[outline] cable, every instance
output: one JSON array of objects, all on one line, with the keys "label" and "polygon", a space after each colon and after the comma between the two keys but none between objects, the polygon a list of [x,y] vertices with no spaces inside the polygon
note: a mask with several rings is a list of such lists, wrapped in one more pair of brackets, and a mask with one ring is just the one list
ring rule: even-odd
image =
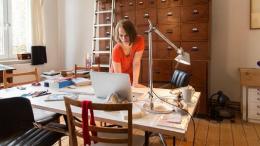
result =
[{"label": "cable", "polygon": [[[152,91],[157,98],[166,103],[178,108],[179,109],[180,109],[190,116],[192,120],[193,126],[193,132],[194,130],[193,135],[193,146],[195,145],[195,123],[192,115],[187,111],[169,102],[161,98],[152,90]],[[149,92],[147,93],[152,97],[154,96],[150,94],[153,94]]]}]

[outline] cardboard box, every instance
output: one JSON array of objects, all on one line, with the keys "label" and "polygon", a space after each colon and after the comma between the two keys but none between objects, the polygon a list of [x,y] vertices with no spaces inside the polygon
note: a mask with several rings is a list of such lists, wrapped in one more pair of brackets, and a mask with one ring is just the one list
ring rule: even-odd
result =
[{"label": "cardboard box", "polygon": [[19,60],[24,60],[31,59],[31,53],[23,53],[21,54],[17,54],[18,61]]}]

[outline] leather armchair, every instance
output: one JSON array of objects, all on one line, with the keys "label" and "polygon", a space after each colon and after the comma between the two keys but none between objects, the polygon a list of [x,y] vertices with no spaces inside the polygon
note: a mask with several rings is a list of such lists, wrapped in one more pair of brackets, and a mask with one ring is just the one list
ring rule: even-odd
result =
[{"label": "leather armchair", "polygon": [[26,98],[20,97],[11,97],[13,98],[0,99],[0,118],[1,116],[0,125],[0,145],[20,145],[41,146],[52,145],[58,141],[64,134],[43,129],[39,128],[35,128],[33,124],[35,122],[31,105],[30,100]]}]

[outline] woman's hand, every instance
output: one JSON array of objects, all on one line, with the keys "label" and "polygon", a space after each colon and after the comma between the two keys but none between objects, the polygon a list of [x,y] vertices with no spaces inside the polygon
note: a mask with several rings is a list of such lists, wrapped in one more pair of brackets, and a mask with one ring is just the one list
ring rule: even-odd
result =
[{"label": "woman's hand", "polygon": [[147,88],[147,86],[137,83],[135,83],[134,82],[133,87],[138,88]]}]

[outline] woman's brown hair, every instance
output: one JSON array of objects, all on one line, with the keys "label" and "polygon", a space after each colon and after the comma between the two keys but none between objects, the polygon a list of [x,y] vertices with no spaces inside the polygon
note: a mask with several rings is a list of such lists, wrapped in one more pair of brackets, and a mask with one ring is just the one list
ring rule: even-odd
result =
[{"label": "woman's brown hair", "polygon": [[120,20],[117,24],[115,30],[115,39],[116,41],[121,43],[121,41],[119,37],[119,28],[122,27],[125,31],[126,33],[129,37],[130,45],[134,42],[137,36],[137,33],[134,25],[131,21],[123,19],[124,20]]}]

